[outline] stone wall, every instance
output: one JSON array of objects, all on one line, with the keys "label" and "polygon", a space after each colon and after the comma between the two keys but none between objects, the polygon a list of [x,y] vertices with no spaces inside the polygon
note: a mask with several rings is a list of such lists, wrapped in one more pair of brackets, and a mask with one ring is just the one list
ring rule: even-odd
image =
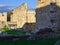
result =
[{"label": "stone wall", "polygon": [[35,14],[36,16],[35,10],[28,10],[27,13],[27,23],[36,23],[36,19]]},{"label": "stone wall", "polygon": [[37,3],[36,8],[44,7],[45,6],[50,4],[51,0],[37,0]]},{"label": "stone wall", "polygon": [[24,3],[22,5],[12,10],[13,14],[12,16],[11,14],[11,22],[17,22],[17,28],[24,28],[26,30],[33,30],[35,26],[36,20],[35,15],[35,13],[36,15],[35,10],[29,10],[27,9],[27,5],[28,4]]},{"label": "stone wall", "polygon": [[27,26],[27,31],[29,31],[29,32],[35,29],[36,19],[35,14],[36,16],[35,10],[27,10],[27,16],[26,21],[27,19],[26,28]]},{"label": "stone wall", "polygon": [[0,13],[0,21],[2,21],[6,22],[7,20],[7,12],[3,12],[5,13]]},{"label": "stone wall", "polygon": [[7,12],[2,12],[4,13],[0,13],[0,28],[2,28],[6,25],[7,21]]},{"label": "stone wall", "polygon": [[[60,19],[60,8],[58,2],[60,1],[56,0],[57,1],[53,0],[48,1],[46,0],[39,0],[41,1],[37,0],[37,7],[35,11],[36,11],[36,29],[39,30],[43,28],[52,28],[54,30],[58,29],[60,26],[58,26],[59,24],[57,23],[60,23],[58,20]],[[39,4],[39,2],[40,2],[40,3]],[[45,3],[45,4],[44,5],[44,3]]]},{"label": "stone wall", "polygon": [[16,22],[17,22],[17,26],[18,28],[22,28],[26,22],[26,17],[27,11],[26,13],[27,10],[26,3],[25,3],[20,6],[14,9],[13,10],[13,15],[11,17],[11,21]]}]

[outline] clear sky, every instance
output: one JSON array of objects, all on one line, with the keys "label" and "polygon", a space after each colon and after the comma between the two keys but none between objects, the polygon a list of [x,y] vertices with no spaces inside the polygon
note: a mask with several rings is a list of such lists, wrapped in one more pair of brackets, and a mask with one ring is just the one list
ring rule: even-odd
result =
[{"label": "clear sky", "polygon": [[12,8],[14,8],[20,5],[25,2],[27,2],[28,6],[28,9],[35,9],[36,4],[36,0],[0,0],[0,6],[12,6]]}]

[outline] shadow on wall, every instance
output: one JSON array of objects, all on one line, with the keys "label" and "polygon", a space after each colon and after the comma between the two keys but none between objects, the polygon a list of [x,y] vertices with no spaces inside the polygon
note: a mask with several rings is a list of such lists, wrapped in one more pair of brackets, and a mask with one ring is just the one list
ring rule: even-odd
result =
[{"label": "shadow on wall", "polygon": [[40,31],[41,28],[52,28],[54,30],[55,29],[60,30],[60,7],[58,7],[55,3],[51,3],[51,4],[44,7],[38,8],[34,11],[36,11],[36,29],[37,27]]},{"label": "shadow on wall", "polygon": [[30,32],[35,29],[35,23],[26,23],[26,25],[25,23],[23,27],[22,27],[24,31]]}]

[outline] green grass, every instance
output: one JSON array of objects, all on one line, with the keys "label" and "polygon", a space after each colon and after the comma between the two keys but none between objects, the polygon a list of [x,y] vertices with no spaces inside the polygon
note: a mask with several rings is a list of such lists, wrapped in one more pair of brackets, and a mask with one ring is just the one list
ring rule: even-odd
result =
[{"label": "green grass", "polygon": [[22,31],[12,30],[8,30],[10,31],[5,31],[9,34],[26,34],[26,32]]},{"label": "green grass", "polygon": [[0,45],[54,45],[57,40],[55,39],[51,39],[49,40],[31,40],[27,41],[29,40],[24,40],[12,41],[0,41]]},{"label": "green grass", "polygon": [[3,27],[5,28],[2,28],[2,30],[7,31],[11,30],[7,27]]},{"label": "green grass", "polygon": [[22,30],[21,31],[15,30],[11,30],[7,27],[3,28],[3,30],[9,34],[26,34],[26,32]]}]

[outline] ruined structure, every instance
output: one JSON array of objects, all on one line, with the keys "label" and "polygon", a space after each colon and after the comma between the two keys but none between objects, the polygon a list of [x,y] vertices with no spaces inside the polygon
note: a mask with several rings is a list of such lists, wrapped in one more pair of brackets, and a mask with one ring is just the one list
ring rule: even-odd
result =
[{"label": "ruined structure", "polygon": [[36,13],[36,30],[38,30],[46,28],[50,28],[54,30],[60,30],[60,0],[37,0],[36,11],[35,9]]},{"label": "ruined structure", "polygon": [[5,27],[3,26],[7,25],[7,12],[2,12],[4,13],[0,13],[0,28]]},{"label": "ruined structure", "polygon": [[[54,30],[58,30],[59,29],[60,31],[60,0],[37,0],[37,2],[36,9],[34,10],[29,10],[27,9],[27,5],[28,4],[24,3],[20,6],[17,7],[9,12],[5,12],[0,14],[0,18],[1,16],[0,20],[1,22],[0,23],[1,25],[0,26],[4,24],[4,27],[6,25],[11,28],[15,28],[13,29],[18,28],[24,28],[22,29],[30,31],[33,30],[38,30],[46,28],[50,28]],[[9,15],[9,16],[8,17],[8,15]],[[2,20],[1,21],[1,19],[2,19]]]},{"label": "ruined structure", "polygon": [[[34,26],[36,22],[35,15],[35,10],[29,10],[27,9],[27,5],[28,4],[24,3],[22,5],[15,8],[9,12],[5,12],[4,14],[4,12],[0,14],[0,18],[1,17],[0,19],[1,19],[3,20],[0,20],[0,21],[5,23],[3,24],[1,23],[2,25],[0,25],[0,26],[5,27],[4,26],[7,26],[12,29],[21,28],[23,28],[25,30],[33,30],[32,27],[33,26]],[[33,24],[32,25],[32,23],[33,23]],[[2,26],[3,25],[5,25],[3,26]]]}]

